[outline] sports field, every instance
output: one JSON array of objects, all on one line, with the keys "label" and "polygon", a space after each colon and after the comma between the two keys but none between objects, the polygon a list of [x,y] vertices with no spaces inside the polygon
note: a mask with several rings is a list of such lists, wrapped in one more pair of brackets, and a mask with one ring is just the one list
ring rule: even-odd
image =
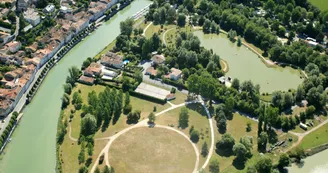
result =
[{"label": "sports field", "polygon": [[321,10],[328,10],[328,1],[326,0],[309,0],[309,2],[313,4],[313,5],[317,7]]}]

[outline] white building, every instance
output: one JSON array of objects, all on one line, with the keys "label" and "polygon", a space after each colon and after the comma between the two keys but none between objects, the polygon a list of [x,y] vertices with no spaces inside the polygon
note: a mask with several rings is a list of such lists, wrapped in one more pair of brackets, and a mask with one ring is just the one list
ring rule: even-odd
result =
[{"label": "white building", "polygon": [[44,13],[51,13],[55,11],[55,6],[52,4],[50,4],[46,6],[43,10]]},{"label": "white building", "polygon": [[38,25],[39,24],[41,20],[39,15],[38,12],[34,11],[34,9],[30,8],[28,9],[26,9],[28,10],[24,12],[24,19],[28,21],[28,23],[29,23],[34,26]]},{"label": "white building", "polygon": [[60,12],[65,14],[68,13],[72,13],[73,11],[73,9],[69,7],[65,6],[61,6],[60,8]]}]

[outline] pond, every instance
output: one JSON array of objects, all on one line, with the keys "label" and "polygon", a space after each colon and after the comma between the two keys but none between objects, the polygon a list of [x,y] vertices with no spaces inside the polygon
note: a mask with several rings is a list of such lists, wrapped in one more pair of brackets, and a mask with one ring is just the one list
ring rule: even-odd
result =
[{"label": "pond", "polygon": [[327,173],[328,171],[328,160],[327,158],[328,154],[328,150],[325,150],[312,156],[308,157],[303,160],[304,162],[304,164],[300,166],[300,165],[293,164],[292,166],[288,168],[288,172],[291,173]]},{"label": "pond", "polygon": [[194,34],[201,40],[201,45],[208,49],[212,49],[214,53],[218,54],[221,59],[225,60],[228,64],[230,70],[225,74],[233,78],[237,78],[241,81],[250,80],[255,84],[259,84],[261,87],[260,91],[263,93],[270,93],[277,90],[286,91],[289,89],[296,89],[298,85],[302,83],[301,75],[299,70],[294,69],[290,67],[282,67],[278,66],[272,67],[267,67],[256,54],[244,46],[238,47],[236,43],[232,43],[225,34],[215,35],[217,34],[205,34],[201,31],[195,31]]}]

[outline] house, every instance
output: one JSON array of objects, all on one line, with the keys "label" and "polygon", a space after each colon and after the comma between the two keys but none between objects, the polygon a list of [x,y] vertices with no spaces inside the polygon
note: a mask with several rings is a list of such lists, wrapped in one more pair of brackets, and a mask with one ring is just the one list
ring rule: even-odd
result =
[{"label": "house", "polygon": [[60,12],[65,14],[68,13],[72,13],[73,11],[73,9],[69,7],[65,6],[61,6],[60,8]]},{"label": "house", "polygon": [[2,17],[7,16],[10,11],[8,8],[5,8],[1,10],[1,15]]},{"label": "house", "polygon": [[100,76],[100,75],[102,71],[102,65],[94,62],[92,62],[84,71],[84,76],[92,77],[99,76]]},{"label": "house", "polygon": [[44,13],[51,13],[55,11],[55,6],[52,4],[48,4],[43,10]]},{"label": "house", "polygon": [[176,98],[175,94],[171,93],[167,95],[166,98],[167,101],[174,100]]},{"label": "house", "polygon": [[165,61],[165,57],[162,55],[153,55],[151,59],[154,65],[156,65],[163,64]]},{"label": "house", "polygon": [[17,0],[17,2],[16,7],[18,11],[23,11],[27,9],[30,4],[29,0]]},{"label": "house", "polygon": [[225,84],[226,81],[225,76],[221,76],[219,79],[219,81],[221,84]]},{"label": "house", "polygon": [[31,59],[30,59],[25,62],[25,65],[29,65],[33,64],[34,66],[38,66],[40,63],[40,59],[35,57]]},{"label": "house", "polygon": [[93,85],[95,80],[94,78],[85,76],[82,75],[78,80],[81,84],[82,83],[89,85]]},{"label": "house", "polygon": [[169,74],[170,78],[170,79],[175,80],[176,80],[180,79],[182,75],[182,71],[178,69],[174,68],[171,68],[171,73]]},{"label": "house", "polygon": [[117,76],[118,74],[116,72],[109,70],[108,70],[104,67],[102,67],[102,77],[100,77],[104,80],[111,80]]},{"label": "house", "polygon": [[108,52],[104,55],[103,55],[100,61],[100,63],[106,66],[109,66],[121,69],[124,64],[123,63],[123,57],[112,52]]},{"label": "house", "polygon": [[0,31],[0,42],[3,42],[5,44],[10,41],[12,37],[9,33],[3,32]]},{"label": "house", "polygon": [[10,52],[13,53],[17,52],[21,47],[22,45],[20,42],[14,41],[7,44],[7,45]]},{"label": "house", "polygon": [[25,47],[25,50],[33,53],[38,49],[38,44],[39,43],[35,42],[33,44],[27,47]]},{"label": "house", "polygon": [[153,68],[155,67],[148,67],[146,70],[145,74],[147,75],[156,76],[157,76],[157,70]]},{"label": "house", "polygon": [[28,8],[24,13],[24,19],[28,21],[27,22],[34,26],[38,25],[39,24],[41,20],[39,15],[38,12],[37,12],[33,9],[32,8]]}]

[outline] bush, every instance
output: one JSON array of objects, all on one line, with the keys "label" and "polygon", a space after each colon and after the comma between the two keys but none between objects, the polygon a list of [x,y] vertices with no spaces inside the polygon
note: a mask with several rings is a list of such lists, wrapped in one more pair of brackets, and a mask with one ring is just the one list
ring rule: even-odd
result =
[{"label": "bush", "polygon": [[129,104],[125,106],[124,105],[123,112],[123,113],[127,115],[128,114],[132,111],[132,106],[133,105]]},{"label": "bush", "polygon": [[195,143],[197,143],[199,140],[199,132],[197,130],[193,130],[190,135],[190,140]]}]

